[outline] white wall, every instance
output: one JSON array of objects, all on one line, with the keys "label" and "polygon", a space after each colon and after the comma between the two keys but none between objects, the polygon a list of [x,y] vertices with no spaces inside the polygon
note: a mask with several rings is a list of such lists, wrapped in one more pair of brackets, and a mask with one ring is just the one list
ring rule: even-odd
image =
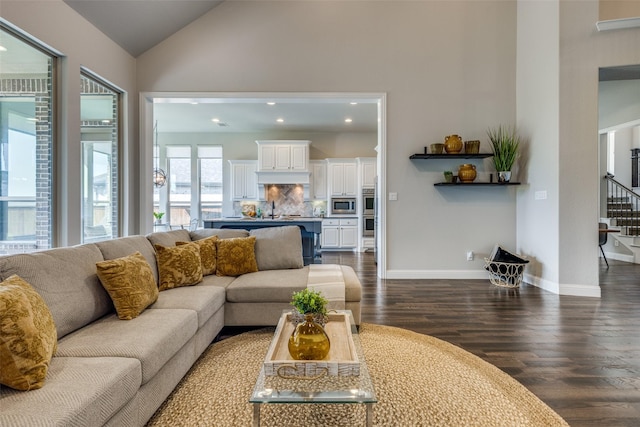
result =
[{"label": "white wall", "polygon": [[598,19],[598,2],[594,0],[577,2],[562,0],[560,4],[561,25],[560,40],[561,51],[560,60],[560,124],[560,195],[560,280],[561,288],[567,291],[584,290],[599,295],[598,278],[598,233],[593,231],[598,220],[599,209],[597,189],[599,185],[598,162],[598,68],[603,67],[640,63],[640,51],[638,47],[639,28],[620,31],[596,32],[595,23]]},{"label": "white wall", "polygon": [[600,129],[615,127],[622,124],[640,120],[640,80],[622,80],[620,81],[608,81],[599,83],[598,124]]},{"label": "white wall", "polygon": [[[58,131],[56,169],[55,198],[60,214],[56,220],[55,233],[55,244],[61,246],[81,243],[81,190],[80,103],[80,66],[85,67],[127,93],[123,115],[128,132],[125,136],[124,157],[125,178],[122,187],[124,198],[124,212],[138,212],[138,177],[133,173],[138,167],[137,143],[138,137],[138,102],[135,84],[136,60],[61,0],[34,1],[30,0],[1,0],[0,15],[5,20],[64,55],[59,72],[60,81],[57,111],[61,120],[61,127]],[[136,233],[136,220],[132,215],[124,218],[124,234]]]},{"label": "white wall", "polygon": [[[516,3],[497,1],[364,2],[294,2],[260,1],[225,2],[203,17],[138,58],[138,86],[142,92],[357,92],[387,94],[387,116],[386,185],[389,192],[398,192],[398,201],[386,202],[387,266],[390,277],[487,277],[480,258],[498,242],[511,249],[516,245],[515,200],[518,188],[436,188],[432,184],[442,180],[442,170],[457,169],[462,160],[432,161],[410,161],[409,156],[433,142],[443,141],[445,135],[456,133],[467,139],[482,139],[487,150],[486,127],[515,123]],[[491,168],[487,162],[479,162],[480,173],[485,179]],[[466,250],[473,250],[479,255],[473,263],[465,260]]]},{"label": "white wall", "polygon": [[[526,141],[520,165],[527,171],[528,183],[519,193],[517,215],[518,251],[532,259],[527,271],[526,281],[558,293],[559,261],[558,255],[559,203],[559,119],[558,114],[559,86],[559,14],[558,1],[535,2],[529,1],[518,1],[517,113],[519,129]],[[546,199],[535,199],[536,192],[546,192]]]}]

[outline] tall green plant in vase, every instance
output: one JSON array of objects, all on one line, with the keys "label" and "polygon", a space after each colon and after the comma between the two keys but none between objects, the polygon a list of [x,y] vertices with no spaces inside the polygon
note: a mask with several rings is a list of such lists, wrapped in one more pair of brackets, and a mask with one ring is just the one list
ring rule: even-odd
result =
[{"label": "tall green plant in vase", "polygon": [[511,178],[511,170],[518,156],[521,139],[518,135],[515,127],[506,127],[501,125],[496,128],[490,128],[486,131],[490,140],[493,156],[494,165],[498,174],[498,182],[509,182]]}]

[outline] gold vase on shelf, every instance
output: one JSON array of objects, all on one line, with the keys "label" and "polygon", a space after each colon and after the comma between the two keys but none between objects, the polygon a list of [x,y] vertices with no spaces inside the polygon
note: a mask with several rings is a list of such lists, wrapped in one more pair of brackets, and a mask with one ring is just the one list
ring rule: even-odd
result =
[{"label": "gold vase on shelf", "polygon": [[453,154],[458,153],[462,150],[463,146],[463,142],[461,137],[457,134],[453,134],[445,137],[444,149],[448,153]]},{"label": "gold vase on shelf", "polygon": [[304,315],[304,321],[298,324],[295,328],[288,342],[288,349],[292,358],[296,360],[322,360],[328,355],[330,348],[330,341],[323,327],[314,321],[312,312]]},{"label": "gold vase on shelf", "polygon": [[475,165],[471,164],[463,164],[459,166],[458,173],[459,180],[464,183],[470,182],[474,181],[477,175],[476,169]]}]

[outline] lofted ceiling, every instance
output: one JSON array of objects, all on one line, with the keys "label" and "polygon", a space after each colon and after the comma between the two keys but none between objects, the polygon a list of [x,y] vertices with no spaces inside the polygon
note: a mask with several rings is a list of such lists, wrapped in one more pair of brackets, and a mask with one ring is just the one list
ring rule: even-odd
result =
[{"label": "lofted ceiling", "polygon": [[63,0],[71,7],[134,57],[138,56],[206,13],[224,0]]}]

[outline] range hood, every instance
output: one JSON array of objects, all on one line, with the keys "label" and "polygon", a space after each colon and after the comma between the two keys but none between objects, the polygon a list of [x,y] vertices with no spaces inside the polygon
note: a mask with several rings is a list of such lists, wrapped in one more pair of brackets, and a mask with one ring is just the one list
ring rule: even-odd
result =
[{"label": "range hood", "polygon": [[258,185],[269,184],[295,184],[310,185],[310,172],[306,171],[301,171],[297,172],[293,171],[262,171],[256,173]]}]

